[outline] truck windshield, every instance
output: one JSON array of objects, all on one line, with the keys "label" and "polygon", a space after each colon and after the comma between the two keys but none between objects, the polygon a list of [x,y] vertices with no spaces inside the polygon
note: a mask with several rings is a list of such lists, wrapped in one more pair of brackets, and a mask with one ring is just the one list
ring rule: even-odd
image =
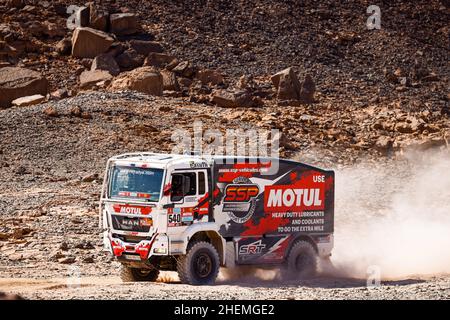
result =
[{"label": "truck windshield", "polygon": [[110,187],[110,194],[111,198],[135,198],[153,202],[159,201],[163,174],[163,169],[142,168],[119,166],[114,166],[112,176]]}]

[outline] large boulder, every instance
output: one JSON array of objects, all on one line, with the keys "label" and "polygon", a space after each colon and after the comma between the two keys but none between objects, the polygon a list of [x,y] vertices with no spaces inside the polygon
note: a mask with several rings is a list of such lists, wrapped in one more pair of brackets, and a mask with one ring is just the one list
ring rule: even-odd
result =
[{"label": "large boulder", "polygon": [[93,58],[102,53],[106,52],[110,47],[114,41],[114,39],[106,33],[101,31],[90,28],[76,28],[73,34],[72,39],[72,56],[82,58]]},{"label": "large boulder", "polygon": [[294,69],[290,67],[279,72],[272,76],[271,79],[273,84],[277,90],[277,100],[299,100],[300,96],[301,86],[296,74],[295,75]]},{"label": "large boulder", "polygon": [[221,84],[225,81],[221,73],[215,70],[207,69],[203,69],[196,72],[196,78],[200,80],[204,86],[209,84],[216,85]]},{"label": "large boulder", "polygon": [[212,95],[212,102],[216,104],[217,106],[230,108],[233,107],[252,107],[255,105],[251,95],[248,91],[244,90],[234,90],[234,91],[219,89],[221,90],[215,90]]},{"label": "large boulder", "polygon": [[116,59],[117,63],[122,70],[130,70],[135,68],[140,67],[144,64],[145,57],[136,52],[134,49],[129,49],[117,56]]},{"label": "large boulder", "polygon": [[40,73],[32,70],[16,67],[5,67],[0,69],[0,107],[9,107],[12,101],[18,98],[37,94],[46,95],[48,90],[48,82]]},{"label": "large boulder", "polygon": [[151,52],[147,57],[144,62],[145,67],[146,66],[153,66],[159,68],[163,68],[170,64],[170,63],[176,59],[174,56],[162,53]]},{"label": "large boulder", "polygon": [[120,70],[119,66],[114,58],[111,54],[101,54],[97,56],[96,56],[93,61],[91,66],[91,70],[101,70],[108,71],[111,75],[115,76],[119,74]]},{"label": "large boulder", "polygon": [[89,2],[90,16],[90,22],[89,26],[92,28],[103,31],[107,31],[108,29],[109,16],[109,12],[106,10],[97,5],[93,2],[91,2],[90,4]]},{"label": "large boulder", "polygon": [[21,107],[33,105],[38,104],[44,101],[45,100],[45,96],[39,94],[35,95],[18,98],[12,101],[12,105],[19,107]]},{"label": "large boulder", "polygon": [[163,90],[175,91],[179,91],[180,89],[175,73],[172,72],[168,70],[163,70],[162,69],[161,74],[163,78]]},{"label": "large boulder", "polygon": [[112,79],[112,75],[107,71],[103,70],[92,70],[90,71],[85,71],[81,73],[80,78],[80,87],[84,89],[87,89],[92,87],[98,84],[99,83],[105,82],[105,83],[111,80]]},{"label": "large boulder", "polygon": [[116,13],[110,15],[110,26],[111,32],[117,35],[128,35],[137,33],[141,28],[138,16],[134,14],[130,13]]},{"label": "large boulder", "polygon": [[114,80],[111,86],[111,90],[122,90],[126,89],[133,90],[153,95],[159,96],[163,94],[163,78],[160,72],[151,67],[141,67],[134,70],[124,73]]},{"label": "large boulder", "polygon": [[314,82],[312,78],[309,74],[306,74],[305,78],[306,79],[302,82],[300,91],[299,98],[302,102],[309,104],[314,102],[315,100],[314,96],[316,89],[315,83]]}]

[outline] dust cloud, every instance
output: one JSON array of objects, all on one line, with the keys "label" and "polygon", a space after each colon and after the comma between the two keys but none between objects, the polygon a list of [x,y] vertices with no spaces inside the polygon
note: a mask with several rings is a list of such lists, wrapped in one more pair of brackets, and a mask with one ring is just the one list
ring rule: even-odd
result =
[{"label": "dust cloud", "polygon": [[446,151],[422,153],[412,153],[405,155],[405,160],[388,162],[384,164],[376,163],[364,163],[336,171],[335,243],[332,259],[335,275],[355,277],[367,277],[368,267],[373,266],[380,271],[381,279],[397,279],[412,276],[427,275],[450,274],[450,153]]}]

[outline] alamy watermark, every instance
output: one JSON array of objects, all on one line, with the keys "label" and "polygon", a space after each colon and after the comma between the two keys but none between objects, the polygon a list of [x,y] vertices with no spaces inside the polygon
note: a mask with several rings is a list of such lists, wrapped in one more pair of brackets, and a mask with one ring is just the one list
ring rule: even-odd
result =
[{"label": "alamy watermark", "polygon": [[[259,129],[250,129],[246,130],[240,129],[226,129],[224,133],[217,129],[211,129],[203,130],[203,124],[200,120],[193,123],[193,133],[185,129],[176,129],[172,134],[171,139],[174,144],[172,149],[172,153],[177,154],[187,154],[194,152],[206,156],[215,155],[219,155],[231,157],[235,156],[240,157],[248,157],[247,162],[260,161],[265,158],[271,158],[272,164],[272,170],[278,169],[276,161],[279,157],[279,145],[281,134],[278,129],[267,130]],[[232,162],[231,158],[225,158],[225,160],[230,159],[230,163]]]},{"label": "alamy watermark", "polygon": [[377,30],[381,29],[381,10],[379,6],[375,5],[370,5],[367,9],[367,14],[371,14],[370,15],[367,20],[366,25],[369,30],[372,30],[377,29]]},{"label": "alamy watermark", "polygon": [[367,269],[366,273],[368,274],[366,285],[368,289],[370,289],[377,288],[381,286],[381,268],[377,265],[370,265]]}]

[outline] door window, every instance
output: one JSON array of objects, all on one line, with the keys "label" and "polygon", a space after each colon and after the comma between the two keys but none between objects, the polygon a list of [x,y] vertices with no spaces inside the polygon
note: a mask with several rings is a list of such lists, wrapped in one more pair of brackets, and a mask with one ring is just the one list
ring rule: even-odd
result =
[{"label": "door window", "polygon": [[[197,176],[195,172],[185,172],[181,173],[172,174],[171,202],[178,202],[182,200],[184,196],[197,195]],[[187,191],[184,195],[183,193],[184,188],[183,184],[183,180],[187,185]]]}]

